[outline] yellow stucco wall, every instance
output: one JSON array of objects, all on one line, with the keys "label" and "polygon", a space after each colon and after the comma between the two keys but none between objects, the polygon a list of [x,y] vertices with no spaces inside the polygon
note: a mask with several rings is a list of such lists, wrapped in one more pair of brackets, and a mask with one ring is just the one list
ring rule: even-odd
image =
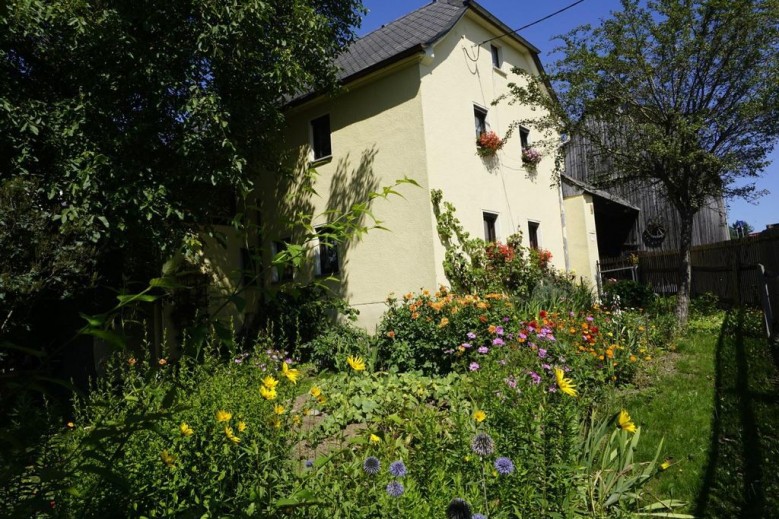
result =
[{"label": "yellow stucco wall", "polygon": [[584,193],[584,194],[567,198],[564,201],[570,264],[570,268],[577,276],[586,280],[593,288],[596,286],[597,266],[599,255],[596,232],[593,200],[591,195]]},{"label": "yellow stucco wall", "polygon": [[[258,202],[265,229],[265,252],[269,253],[269,241],[287,237],[289,233],[276,224],[285,212],[298,211],[311,215],[314,226],[327,223],[327,210],[341,210],[363,199],[367,193],[407,176],[417,181],[421,187],[401,186],[403,196],[374,202],[373,213],[391,231],[372,230],[357,243],[349,243],[341,252],[341,273],[337,291],[361,312],[359,324],[372,332],[386,308],[384,301],[387,296],[447,284],[442,265],[445,251],[439,241],[429,196],[431,189],[442,189],[445,199],[456,206],[458,219],[473,236],[483,237],[483,212],[498,213],[497,236],[501,241],[517,230],[522,230],[527,245],[528,221],[539,223],[540,246],[551,251],[555,268],[566,268],[562,216],[563,209],[559,189],[553,182],[554,159],[550,150],[536,169],[523,166],[519,133],[515,133],[493,160],[483,160],[476,152],[473,105],[487,108],[489,128],[502,136],[513,122],[532,113],[529,108],[502,103],[492,107],[491,102],[508,90],[508,83],[519,79],[509,71],[513,65],[536,71],[529,52],[508,38],[492,42],[500,47],[503,63],[499,71],[492,66],[490,44],[474,45],[497,35],[497,31],[476,15],[468,14],[424,56],[416,56],[363,80],[336,97],[310,102],[289,112],[286,145],[306,150],[310,140],[310,121],[325,114],[330,115],[332,159],[315,164],[317,175],[313,185],[318,196],[298,195],[290,205],[282,200],[291,191],[286,181],[263,179],[258,191]],[[304,150],[298,171],[306,170],[308,156]],[[580,211],[567,218],[579,225]],[[531,143],[540,137],[531,126]]]},{"label": "yellow stucco wall", "polygon": [[[474,115],[474,105],[487,109],[487,125],[500,136],[504,135],[512,122],[537,114],[526,107],[503,102],[493,107],[492,102],[508,91],[508,83],[519,79],[510,69],[515,66],[532,71],[536,70],[528,50],[518,47],[509,37],[478,45],[498,35],[497,30],[488,26],[476,15],[468,14],[433,48],[433,60],[420,65],[427,160],[431,188],[443,190],[445,200],[452,202],[465,229],[476,237],[483,237],[483,212],[498,213],[497,236],[502,241],[517,230],[521,230],[527,246],[528,221],[539,222],[539,246],[552,251],[554,267],[565,269],[560,197],[552,178],[554,159],[549,152],[533,170],[522,164],[520,136],[516,131],[493,159],[485,160],[477,155]],[[438,282],[445,282],[442,265],[445,249],[435,240],[437,278]],[[500,69],[493,68],[490,43],[498,46],[503,61]],[[530,144],[541,139],[538,131],[531,127]]]},{"label": "yellow stucco wall", "polygon": [[[287,144],[306,147],[309,142],[309,126],[311,120],[324,114],[330,114],[332,160],[314,165],[318,174],[313,186],[319,196],[301,197],[296,207],[313,215],[313,225],[327,224],[326,210],[344,210],[353,203],[365,201],[367,193],[388,185],[405,176],[414,179],[421,186],[403,185],[397,189],[404,197],[391,196],[389,200],[377,199],[372,206],[373,214],[389,231],[371,230],[357,243],[349,243],[341,252],[341,282],[336,288],[360,314],[359,324],[372,331],[386,308],[386,296],[435,285],[432,214],[427,177],[419,73],[415,60],[364,86],[353,87],[344,94],[292,112],[288,118]],[[284,238],[284,231],[273,228],[272,222],[280,215],[280,197],[284,191],[266,190],[261,195],[261,209],[264,221],[271,224],[268,239]]]}]

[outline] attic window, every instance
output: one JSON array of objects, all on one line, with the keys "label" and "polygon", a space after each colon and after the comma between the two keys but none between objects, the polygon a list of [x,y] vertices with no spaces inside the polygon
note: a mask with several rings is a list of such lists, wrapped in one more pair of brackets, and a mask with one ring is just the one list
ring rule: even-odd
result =
[{"label": "attic window", "polygon": [[332,156],[331,143],[330,124],[329,113],[311,121],[310,125],[311,139],[311,145],[313,156],[313,160],[319,160]]},{"label": "attic window", "polygon": [[499,47],[494,45],[490,45],[491,54],[493,67],[500,69],[502,64]]},{"label": "attic window", "polygon": [[529,139],[530,131],[530,130],[524,127],[520,127],[519,131],[522,149],[526,149],[530,147]]},{"label": "attic window", "polygon": [[474,106],[474,118],[476,138],[478,139],[482,134],[487,132],[487,124],[486,120],[487,114],[487,110],[477,106]]}]

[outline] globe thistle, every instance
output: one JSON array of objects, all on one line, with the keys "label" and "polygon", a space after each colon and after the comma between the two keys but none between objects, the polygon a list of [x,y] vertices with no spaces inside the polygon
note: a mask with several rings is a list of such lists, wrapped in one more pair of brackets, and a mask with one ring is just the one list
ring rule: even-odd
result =
[{"label": "globe thistle", "polygon": [[472,515],[472,519],[486,519],[488,518],[484,515],[479,513]]},{"label": "globe thistle", "polygon": [[500,457],[495,461],[494,466],[498,473],[502,475],[509,475],[513,472],[515,468],[512,460],[506,457]]},{"label": "globe thistle", "polygon": [[396,477],[403,477],[406,475],[407,471],[406,467],[402,460],[399,460],[392,463],[389,468],[389,472]]},{"label": "globe thistle", "polygon": [[472,439],[471,446],[472,451],[481,457],[485,457],[491,455],[494,451],[494,443],[492,439],[488,434],[484,433],[479,433]]},{"label": "globe thistle", "polygon": [[381,465],[379,459],[373,456],[368,456],[370,457],[366,458],[363,464],[363,469],[367,474],[371,475],[375,475],[379,473]]},{"label": "globe thistle", "polygon": [[314,465],[314,461],[310,459],[306,459],[308,460],[305,460],[304,464],[306,468],[312,468]]},{"label": "globe thistle", "polygon": [[393,497],[397,497],[401,496],[404,492],[404,487],[400,482],[396,481],[392,481],[387,485],[386,490],[387,494]]},{"label": "globe thistle", "polygon": [[468,503],[460,498],[454,498],[447,507],[446,514],[447,519],[472,519],[472,512]]}]

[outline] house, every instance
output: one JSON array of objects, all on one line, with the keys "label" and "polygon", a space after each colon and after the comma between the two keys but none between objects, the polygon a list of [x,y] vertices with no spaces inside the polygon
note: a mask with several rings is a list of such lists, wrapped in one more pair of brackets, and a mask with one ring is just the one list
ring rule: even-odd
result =
[{"label": "house", "polygon": [[[554,150],[548,150],[536,166],[523,162],[523,150],[541,138],[533,128],[517,128],[493,157],[479,155],[476,138],[491,131],[502,137],[514,121],[529,117],[530,107],[494,102],[518,77],[510,72],[516,66],[537,73],[541,68],[537,49],[478,4],[470,1],[436,0],[357,40],[338,60],[344,91],[335,97],[309,94],[290,101],[287,113],[286,143],[296,152],[292,176],[270,171],[258,190],[259,219],[262,223],[263,257],[268,258],[297,239],[283,223],[287,214],[311,214],[313,226],[326,235],[329,216],[364,199],[370,192],[408,176],[420,185],[401,187],[402,198],[376,199],[371,211],[388,231],[374,230],[356,241],[337,248],[313,247],[314,272],[279,272],[266,264],[265,282],[274,287],[293,277],[333,276],[333,288],[360,312],[359,325],[373,330],[386,308],[386,297],[448,284],[442,267],[445,251],[439,240],[429,193],[436,188],[457,208],[457,215],[467,232],[491,240],[502,240],[520,230],[526,243],[552,251],[552,265],[563,270],[567,268],[566,225],[561,187],[553,181]],[[317,196],[306,189],[296,190],[295,180],[310,179],[309,170],[316,170],[312,186]],[[595,225],[593,217],[582,211],[575,216],[577,229]],[[233,245],[227,256],[239,261],[239,250]]]}]

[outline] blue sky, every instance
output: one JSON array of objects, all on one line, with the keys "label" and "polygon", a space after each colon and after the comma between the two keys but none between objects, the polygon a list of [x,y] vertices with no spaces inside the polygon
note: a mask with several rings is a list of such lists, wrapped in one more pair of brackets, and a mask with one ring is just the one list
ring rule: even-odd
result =
[{"label": "blue sky", "polygon": [[[619,8],[620,4],[619,0],[585,0],[585,1],[547,20],[520,32],[521,36],[540,49],[542,62],[549,63],[554,60],[549,55],[557,45],[553,40],[554,36],[565,33],[582,24],[598,24],[601,19],[609,17],[610,12]],[[760,198],[755,205],[741,200],[728,200],[729,210],[728,221],[745,220],[757,231],[763,230],[769,223],[779,223],[779,150],[775,150],[771,156],[772,163],[756,181],[757,188],[768,190],[769,194]],[[491,12],[511,28],[518,28],[550,14],[571,4],[575,0],[547,0],[543,2],[534,2],[515,0],[480,0],[479,4]],[[428,3],[430,0],[363,0],[369,11],[358,34],[362,35],[396,19]]]}]

